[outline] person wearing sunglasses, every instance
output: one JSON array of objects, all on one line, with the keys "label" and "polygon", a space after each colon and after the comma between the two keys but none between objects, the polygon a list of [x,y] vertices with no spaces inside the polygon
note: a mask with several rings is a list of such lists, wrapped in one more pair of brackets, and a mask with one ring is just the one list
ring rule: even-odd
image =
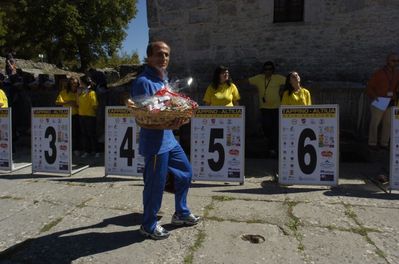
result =
[{"label": "person wearing sunglasses", "polygon": [[241,84],[249,84],[257,88],[259,100],[259,106],[261,117],[261,123],[263,132],[268,142],[269,154],[269,158],[276,158],[278,151],[278,142],[279,134],[278,136],[279,125],[278,112],[281,98],[280,95],[281,88],[284,87],[286,78],[284,76],[275,73],[275,66],[273,62],[268,61],[263,64],[261,73],[239,82]]}]

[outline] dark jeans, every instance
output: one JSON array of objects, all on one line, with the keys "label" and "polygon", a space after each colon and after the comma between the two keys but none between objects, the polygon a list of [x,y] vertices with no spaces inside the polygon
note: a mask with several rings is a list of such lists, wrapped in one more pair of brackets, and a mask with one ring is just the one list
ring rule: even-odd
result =
[{"label": "dark jeans", "polygon": [[265,137],[267,138],[269,150],[273,150],[277,152],[278,154],[279,126],[279,119],[278,117],[279,109],[263,109],[262,107],[261,112],[261,117],[262,127]]},{"label": "dark jeans", "polygon": [[75,114],[76,115],[72,115],[72,149],[73,151],[82,149],[80,137],[81,134],[80,125],[79,115]]},{"label": "dark jeans", "polygon": [[81,142],[83,146],[85,152],[89,153],[94,152],[98,152],[97,146],[96,127],[96,117],[86,116],[79,116],[81,135]]}]

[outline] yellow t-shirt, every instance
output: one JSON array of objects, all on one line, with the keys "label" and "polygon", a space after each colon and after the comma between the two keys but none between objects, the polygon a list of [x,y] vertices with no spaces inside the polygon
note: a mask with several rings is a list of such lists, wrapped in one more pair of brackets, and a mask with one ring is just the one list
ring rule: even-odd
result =
[{"label": "yellow t-shirt", "polygon": [[[286,79],[283,75],[273,74],[270,80],[265,80],[265,74],[259,74],[248,79],[250,84],[256,86],[258,90],[259,96],[259,108],[274,109],[279,108],[280,104],[280,98],[279,91],[281,86],[285,84]],[[264,103],[263,98],[266,98]],[[267,88],[265,92],[266,86]]]},{"label": "yellow t-shirt", "polygon": [[78,112],[80,116],[90,116],[95,117],[96,115],[96,110],[98,105],[95,91],[91,90],[87,91],[84,91],[79,95],[78,100]]},{"label": "yellow t-shirt", "polygon": [[5,93],[1,88],[0,90],[0,103],[2,103],[1,109],[2,108],[8,108],[8,101],[7,97]]},{"label": "yellow t-shirt", "polygon": [[224,84],[219,85],[217,89],[216,90],[211,86],[213,85],[209,85],[204,96],[203,101],[212,106],[234,106],[233,102],[239,100],[240,96],[237,87],[232,83],[229,87],[227,83],[222,83]]},{"label": "yellow t-shirt", "polygon": [[301,87],[298,92],[293,92],[290,96],[288,92],[289,91],[285,91],[282,98],[281,105],[311,105],[311,96],[309,91],[305,88]]},{"label": "yellow t-shirt", "polygon": [[[67,104],[67,102],[73,101],[77,103],[77,93],[69,92],[68,92],[64,89],[62,89],[58,96],[56,100],[56,104],[66,106],[64,107],[69,107],[70,105]],[[72,107],[72,115],[78,114],[78,109],[77,105],[75,106],[71,106]]]}]

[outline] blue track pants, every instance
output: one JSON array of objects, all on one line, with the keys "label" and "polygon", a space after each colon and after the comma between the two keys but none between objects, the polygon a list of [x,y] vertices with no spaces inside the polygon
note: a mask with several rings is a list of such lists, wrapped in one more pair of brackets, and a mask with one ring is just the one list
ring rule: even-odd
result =
[{"label": "blue track pants", "polygon": [[174,177],[175,197],[175,213],[185,216],[190,214],[190,211],[187,206],[187,195],[192,176],[192,168],[188,160],[186,155],[179,144],[171,150],[164,153],[145,157],[144,183],[143,198],[144,211],[143,220],[143,226],[146,231],[151,232],[155,229],[157,222],[157,214],[160,209],[166,180],[167,172],[171,173]]}]

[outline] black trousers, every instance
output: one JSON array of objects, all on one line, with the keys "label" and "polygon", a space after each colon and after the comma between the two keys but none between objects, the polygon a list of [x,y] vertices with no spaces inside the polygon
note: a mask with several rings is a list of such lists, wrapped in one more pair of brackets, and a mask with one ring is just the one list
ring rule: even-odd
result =
[{"label": "black trousers", "polygon": [[73,151],[77,150],[81,150],[82,148],[80,140],[81,131],[80,128],[80,124],[79,115],[75,114],[76,115],[72,115],[72,149]]},{"label": "black trousers", "polygon": [[277,152],[278,153],[279,128],[279,119],[278,117],[279,109],[266,109],[262,108],[261,111],[261,120],[263,132],[268,142],[268,144],[269,150],[273,150]]},{"label": "black trousers", "polygon": [[98,152],[97,146],[96,125],[96,117],[88,116],[79,116],[80,125],[81,133],[81,142],[83,146],[85,152],[90,153],[94,152]]}]

